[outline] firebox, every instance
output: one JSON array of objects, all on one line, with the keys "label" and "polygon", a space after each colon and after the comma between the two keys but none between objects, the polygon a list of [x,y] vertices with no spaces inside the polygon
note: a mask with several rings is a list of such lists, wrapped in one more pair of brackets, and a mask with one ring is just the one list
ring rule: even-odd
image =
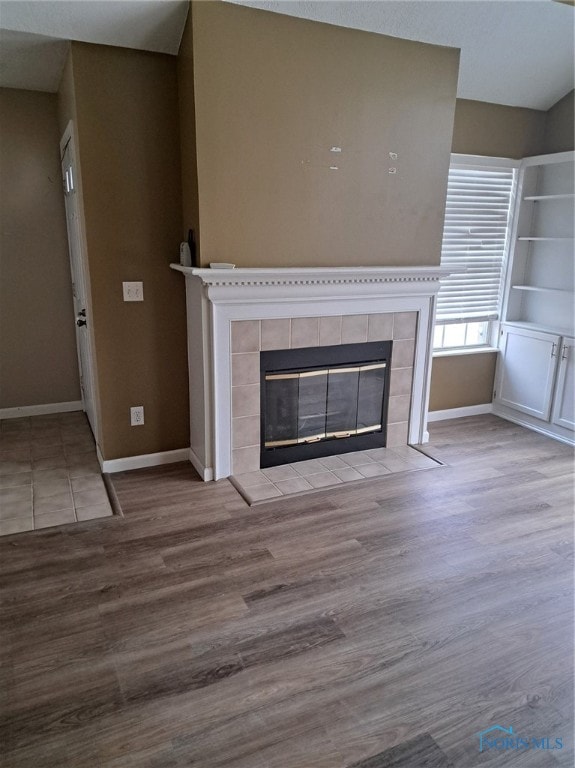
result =
[{"label": "firebox", "polygon": [[392,345],[393,341],[386,341],[260,352],[261,400],[261,441],[260,464],[262,468],[314,458],[385,446]]}]

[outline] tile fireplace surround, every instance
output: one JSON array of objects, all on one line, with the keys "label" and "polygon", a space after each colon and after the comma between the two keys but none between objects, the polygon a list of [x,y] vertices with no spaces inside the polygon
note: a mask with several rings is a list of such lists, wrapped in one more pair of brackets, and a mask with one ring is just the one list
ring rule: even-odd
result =
[{"label": "tile fireplace surround", "polygon": [[389,340],[393,340],[387,442],[389,448],[428,442],[426,426],[430,373],[432,324],[439,279],[449,272],[440,267],[311,268],[241,269],[222,270],[184,267],[173,264],[172,268],[184,274],[186,283],[190,396],[190,460],[205,481],[259,470],[260,444],[259,351]]}]

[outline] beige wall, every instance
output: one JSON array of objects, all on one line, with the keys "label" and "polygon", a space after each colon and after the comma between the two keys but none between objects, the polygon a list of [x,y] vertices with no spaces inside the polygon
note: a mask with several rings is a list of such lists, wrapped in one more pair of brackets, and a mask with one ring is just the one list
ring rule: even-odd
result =
[{"label": "beige wall", "polygon": [[[178,259],[178,247],[182,227],[176,62],[174,57],[118,48],[72,43],[73,88],[77,114],[77,129],[82,179],[101,418],[101,452],[106,459],[178,449],[189,445],[185,307],[184,286],[180,276],[169,269],[169,263]],[[144,302],[127,304],[122,297],[122,281],[144,281]],[[131,428],[129,406],[144,405],[145,426]],[[66,123],[72,100],[63,83],[61,120]]]},{"label": "beige wall", "polygon": [[64,203],[60,177],[59,146],[60,135],[57,118],[57,103],[55,94],[0,88],[0,230],[1,234],[0,279],[0,408],[14,407],[75,401],[80,399],[78,369]]},{"label": "beige wall", "polygon": [[547,113],[547,119],[543,152],[548,153],[568,151],[574,150],[575,138],[574,116],[575,112],[574,96],[575,92],[573,90],[555,104]]},{"label": "beige wall", "polygon": [[497,353],[479,353],[467,355],[457,355],[446,357],[434,357],[432,370],[430,404],[430,411],[449,409],[491,403]]},{"label": "beige wall", "polygon": [[546,112],[536,110],[504,106],[485,102],[457,99],[455,115],[452,149],[454,153],[469,154],[520,159],[527,156],[539,154],[543,151],[543,142],[545,130]]},{"label": "beige wall", "polygon": [[[180,57],[189,58],[192,38],[202,263],[230,260],[241,266],[410,265],[439,263],[459,56],[457,51],[216,2],[192,3],[192,31],[185,32]],[[191,113],[191,67],[181,68],[180,104],[186,113]],[[185,190],[184,211],[194,209],[189,190]],[[332,145],[343,148],[341,155],[329,152]],[[389,166],[397,166],[397,175],[387,173]],[[396,161],[389,160],[389,151],[400,155]]]}]

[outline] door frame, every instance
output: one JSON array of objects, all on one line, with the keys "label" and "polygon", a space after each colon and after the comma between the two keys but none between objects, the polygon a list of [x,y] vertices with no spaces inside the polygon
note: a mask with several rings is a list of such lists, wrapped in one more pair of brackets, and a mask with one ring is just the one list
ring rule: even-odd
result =
[{"label": "door frame", "polygon": [[[78,216],[77,221],[79,236],[78,270],[74,270],[71,262],[71,279],[75,276],[77,281],[81,281],[80,287],[84,297],[87,323],[85,340],[86,346],[87,370],[83,370],[78,338],[76,333],[76,343],[79,365],[79,370],[83,378],[87,379],[92,395],[93,424],[90,424],[98,448],[100,435],[100,417],[99,394],[97,383],[95,349],[89,267],[87,257],[87,245],[85,229],[84,207],[81,177],[76,148],[76,137],[74,124],[71,119],[67,125],[60,141],[60,166],[61,166],[65,150],[69,148],[71,166],[73,170],[76,193],[76,201]],[[73,260],[68,235],[68,246],[70,262]],[[86,413],[86,406],[83,389],[81,393],[84,410]]]}]

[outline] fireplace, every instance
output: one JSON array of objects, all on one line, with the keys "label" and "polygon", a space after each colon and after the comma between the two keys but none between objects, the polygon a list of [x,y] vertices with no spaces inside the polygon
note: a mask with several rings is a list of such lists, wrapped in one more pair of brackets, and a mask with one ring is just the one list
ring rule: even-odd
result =
[{"label": "fireplace", "polygon": [[[368,385],[374,389],[387,381],[388,400],[381,410],[381,423],[376,416],[361,413],[354,426],[350,421],[313,432],[309,422],[300,437],[321,436],[315,442],[336,447],[338,453],[347,439],[364,439],[360,431],[365,428],[390,447],[427,442],[427,403],[429,388],[433,312],[440,278],[452,270],[440,267],[381,267],[197,269],[171,265],[185,276],[188,325],[188,346],[190,397],[190,459],[204,481],[248,473],[260,469],[262,448],[261,419],[261,353],[285,350],[299,352],[306,348],[341,347],[372,342],[391,342],[394,355],[380,358],[387,363]],[[316,365],[317,359],[302,368],[330,368],[332,361]],[[278,371],[303,372],[290,363]],[[379,354],[359,361],[380,361]],[[343,432],[346,440],[329,433]],[[348,361],[343,366],[361,367]],[[285,439],[295,440],[293,432]]]},{"label": "fireplace", "polygon": [[385,446],[391,360],[391,341],[266,351],[260,353],[261,430],[260,445],[260,467],[266,467],[354,451]]}]

